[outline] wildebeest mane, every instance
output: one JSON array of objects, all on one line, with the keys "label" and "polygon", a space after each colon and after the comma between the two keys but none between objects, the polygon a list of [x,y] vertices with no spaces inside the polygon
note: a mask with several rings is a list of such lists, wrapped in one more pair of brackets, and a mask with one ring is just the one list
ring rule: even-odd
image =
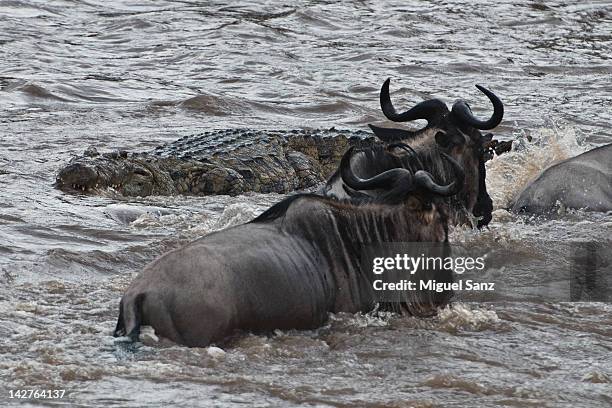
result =
[{"label": "wildebeest mane", "polygon": [[285,216],[291,205],[299,199],[304,198],[314,199],[320,202],[329,204],[333,206],[347,206],[356,207],[365,206],[370,204],[385,205],[399,205],[404,197],[399,197],[395,194],[382,194],[376,197],[363,194],[353,196],[348,199],[333,199],[312,193],[299,193],[287,197],[266,210],[249,223],[261,223],[270,222]]},{"label": "wildebeest mane", "polygon": [[401,165],[400,159],[389,154],[385,145],[377,145],[362,149],[358,152],[365,155],[368,166],[369,174],[364,174],[360,176],[370,176],[381,173],[386,170],[392,167],[397,167]]},{"label": "wildebeest mane", "polygon": [[291,204],[299,198],[305,197],[322,198],[316,194],[310,193],[300,193],[292,195],[273,205],[250,222],[253,223],[262,223],[272,221],[281,217],[285,215]]}]

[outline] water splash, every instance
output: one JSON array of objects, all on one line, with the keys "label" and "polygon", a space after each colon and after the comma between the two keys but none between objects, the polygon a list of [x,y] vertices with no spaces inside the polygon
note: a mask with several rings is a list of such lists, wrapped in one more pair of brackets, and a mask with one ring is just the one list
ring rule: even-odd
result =
[{"label": "water splash", "polygon": [[487,189],[493,201],[494,209],[505,209],[526,184],[543,170],[554,163],[580,154],[587,151],[590,147],[581,143],[583,137],[573,128],[562,128],[552,127],[537,129],[528,134],[522,130],[514,133],[515,141],[512,151],[487,162]]},{"label": "water splash", "polygon": [[464,330],[473,331],[480,331],[495,328],[501,321],[496,312],[492,310],[483,309],[475,306],[471,307],[463,303],[454,303],[439,311],[437,318],[437,322],[436,326],[440,329],[450,332],[456,332]]}]

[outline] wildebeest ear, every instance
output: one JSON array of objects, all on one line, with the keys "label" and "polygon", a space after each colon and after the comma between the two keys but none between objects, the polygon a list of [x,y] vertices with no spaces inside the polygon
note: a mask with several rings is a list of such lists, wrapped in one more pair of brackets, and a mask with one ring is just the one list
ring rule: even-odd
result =
[{"label": "wildebeest ear", "polygon": [[410,139],[414,136],[413,132],[402,129],[386,128],[378,127],[370,124],[369,126],[377,137],[381,140],[385,142],[395,142]]},{"label": "wildebeest ear", "polygon": [[444,148],[448,147],[453,143],[453,139],[452,136],[445,132],[439,131],[438,131],[435,136],[436,143],[440,146]]}]

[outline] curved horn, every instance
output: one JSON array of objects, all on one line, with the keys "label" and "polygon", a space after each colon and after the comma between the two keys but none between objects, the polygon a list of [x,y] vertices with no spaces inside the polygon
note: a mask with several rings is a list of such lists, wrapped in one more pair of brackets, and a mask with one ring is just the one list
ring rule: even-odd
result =
[{"label": "curved horn", "polygon": [[443,152],[441,154],[451,165],[454,171],[456,180],[445,186],[438,185],[433,179],[431,174],[423,170],[417,171],[414,177],[415,181],[415,184],[425,189],[441,196],[448,197],[457,194],[463,188],[464,178],[464,171],[460,164],[447,154]]},{"label": "curved horn", "polygon": [[394,187],[399,180],[408,180],[406,188],[411,187],[412,185],[412,174],[409,170],[402,168],[396,168],[386,171],[368,179],[362,179],[354,174],[351,169],[350,162],[354,148],[352,146],[345,154],[342,159],[340,165],[340,171],[341,177],[344,183],[353,189],[358,190],[369,190],[382,188],[387,189]]},{"label": "curved horn", "polygon": [[380,100],[381,108],[385,116],[389,119],[396,122],[402,122],[420,119],[425,119],[430,123],[448,111],[446,105],[441,101],[437,99],[433,99],[421,102],[407,111],[400,114],[397,113],[391,101],[389,91],[390,78],[388,78],[382,86],[380,93]]},{"label": "curved horn", "polygon": [[390,143],[408,139],[415,137],[417,132],[401,129],[388,128],[384,128],[369,124],[370,129],[372,130],[376,137],[384,142]]},{"label": "curved horn", "polygon": [[479,90],[487,96],[493,105],[494,111],[490,119],[486,121],[480,120],[473,116],[472,112],[468,104],[464,100],[459,100],[452,106],[452,114],[462,121],[477,129],[484,130],[492,129],[499,125],[503,119],[504,111],[503,103],[501,101],[494,93],[479,85],[475,85]]}]

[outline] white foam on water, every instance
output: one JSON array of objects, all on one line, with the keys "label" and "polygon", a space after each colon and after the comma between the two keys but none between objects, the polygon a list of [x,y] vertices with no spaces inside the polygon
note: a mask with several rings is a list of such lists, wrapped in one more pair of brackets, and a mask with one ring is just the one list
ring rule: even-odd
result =
[{"label": "white foam on water", "polygon": [[158,343],[159,339],[155,332],[154,328],[150,326],[142,326],[140,330],[140,341],[141,341],[145,344]]},{"label": "white foam on water", "polygon": [[225,206],[221,215],[202,214],[194,215],[184,220],[190,235],[198,236],[202,236],[210,233],[246,223],[254,219],[262,210],[254,204],[240,202],[238,203],[231,203]]},{"label": "white foam on water", "polygon": [[236,204],[231,204],[225,207],[220,217],[216,220],[212,226],[212,230],[219,230],[246,223],[252,220],[261,212],[257,207],[244,203],[234,203]]},{"label": "white foam on water", "polygon": [[171,226],[182,223],[186,222],[191,216],[187,214],[177,214],[161,215],[147,212],[140,215],[140,216],[130,223],[130,226],[137,228],[154,228],[167,226]]},{"label": "white foam on water", "polygon": [[455,303],[440,310],[437,317],[438,325],[446,329],[457,330],[483,330],[491,327],[496,324],[502,322],[498,316],[495,311],[491,310],[483,309],[476,307],[471,307],[463,303]]},{"label": "white foam on water", "polygon": [[211,346],[206,349],[207,354],[211,357],[215,359],[220,359],[225,358],[226,352],[222,349],[218,347],[212,346]]},{"label": "white foam on water", "polygon": [[330,321],[342,321],[350,324],[351,326],[363,328],[368,327],[384,327],[389,325],[389,320],[392,316],[396,316],[396,314],[389,312],[381,312],[376,309],[367,313],[356,313],[352,315],[348,315],[343,313],[339,314],[330,314]]}]

